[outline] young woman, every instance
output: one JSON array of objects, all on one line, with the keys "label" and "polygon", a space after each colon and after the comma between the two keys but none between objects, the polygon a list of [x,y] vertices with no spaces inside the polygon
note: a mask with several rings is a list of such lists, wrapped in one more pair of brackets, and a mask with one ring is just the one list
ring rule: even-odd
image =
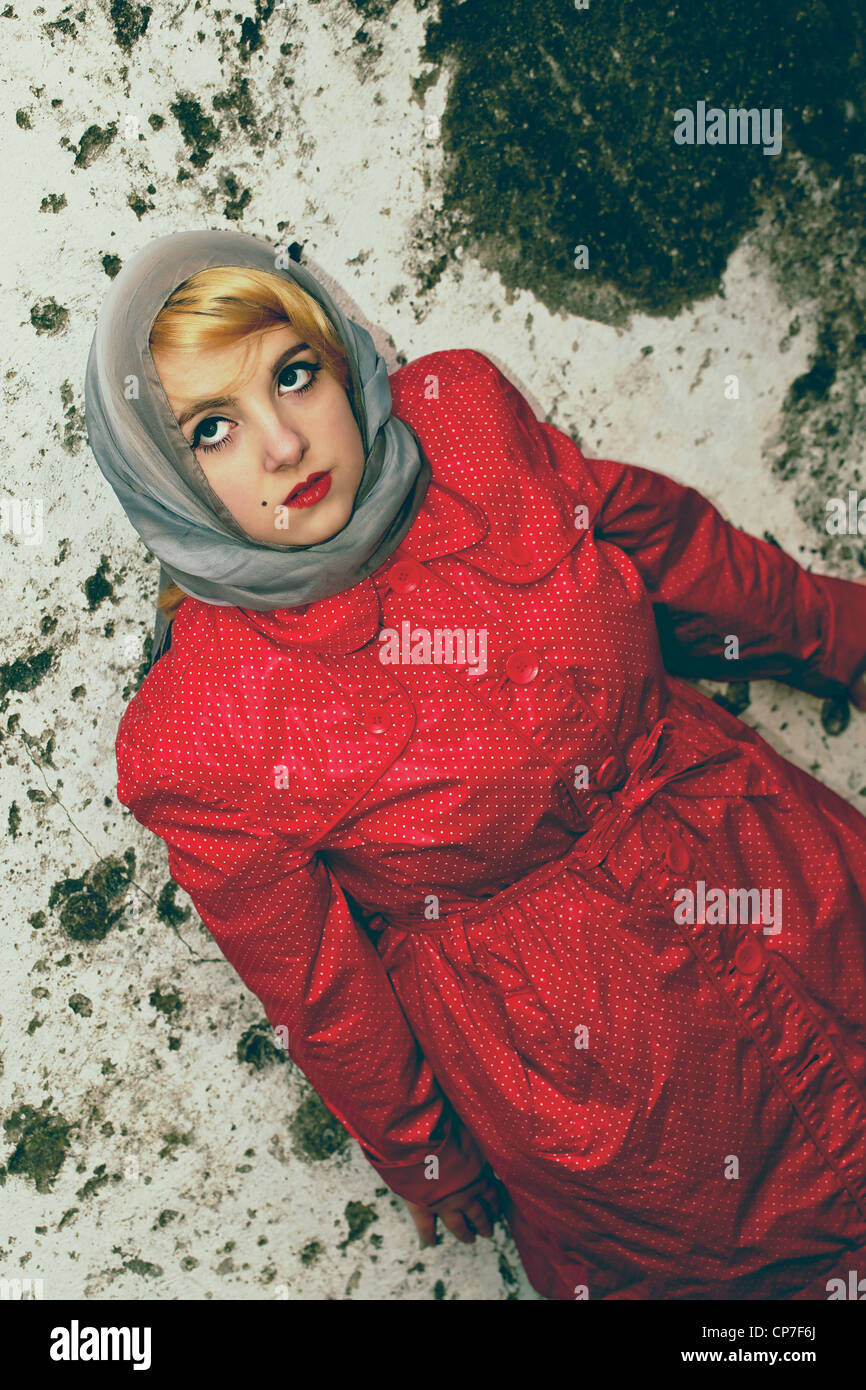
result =
[{"label": "young woman", "polygon": [[308,271],[240,232],[189,232],[161,238],[140,252],[113,282],[96,330],[86,376],[87,425],[95,458],[164,574],[153,667],[125,712],[117,737],[118,799],[168,844],[170,870],[318,1093],[431,1238],[436,1216],[465,1241],[505,1214],[534,1288],[551,1299],[827,1297],[828,1279],[866,1262],[866,818],[680,677],[777,678],[817,695],[845,693],[866,709],[866,587],[805,571],[779,548],[738,531],[698,492],[641,467],[585,457],[566,435],[542,422],[492,361],[472,350],[434,352],[388,375],[368,333],[344,315]]}]

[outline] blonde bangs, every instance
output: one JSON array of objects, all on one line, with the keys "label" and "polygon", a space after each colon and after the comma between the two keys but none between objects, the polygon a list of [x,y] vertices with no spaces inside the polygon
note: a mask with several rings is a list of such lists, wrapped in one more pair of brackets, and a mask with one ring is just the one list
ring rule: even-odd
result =
[{"label": "blonde bangs", "polygon": [[351,381],[345,349],[325,311],[304,289],[274,273],[240,266],[218,266],[195,273],[175,289],[155,319],[149,341],[151,352],[177,351],[191,353],[226,347],[260,332],[288,325],[318,354],[325,368],[351,396]]}]

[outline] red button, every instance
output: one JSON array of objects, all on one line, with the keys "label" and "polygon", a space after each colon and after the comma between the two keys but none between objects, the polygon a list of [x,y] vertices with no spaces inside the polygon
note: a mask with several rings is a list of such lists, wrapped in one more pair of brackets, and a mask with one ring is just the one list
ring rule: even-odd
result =
[{"label": "red button", "polygon": [[534,558],[533,553],[529,547],[520,540],[515,539],[509,542],[505,548],[505,557],[514,564],[522,566],[530,564]]},{"label": "red button", "polygon": [[691,857],[686,847],[680,839],[674,839],[668,845],[665,854],[666,861],[671,870],[676,873],[683,873],[691,866]]},{"label": "red button", "polygon": [[756,940],[748,940],[741,943],[735,952],[734,963],[740,972],[746,974],[754,974],[760,969],[763,961],[763,949]]},{"label": "red button", "polygon": [[365,716],[364,723],[366,730],[371,733],[377,734],[386,733],[391,726],[391,717],[386,709],[373,709]]},{"label": "red button", "polygon": [[611,785],[617,781],[617,761],[614,757],[610,756],[603,760],[597,771],[597,781],[603,788]]},{"label": "red button", "polygon": [[411,592],[418,588],[424,573],[419,565],[410,560],[400,560],[389,569],[387,576],[391,587],[396,593],[406,593]]},{"label": "red button", "polygon": [[506,662],[506,672],[509,678],[514,682],[522,685],[530,683],[537,676],[539,669],[538,661],[534,653],[527,649],[518,649],[509,656]]}]

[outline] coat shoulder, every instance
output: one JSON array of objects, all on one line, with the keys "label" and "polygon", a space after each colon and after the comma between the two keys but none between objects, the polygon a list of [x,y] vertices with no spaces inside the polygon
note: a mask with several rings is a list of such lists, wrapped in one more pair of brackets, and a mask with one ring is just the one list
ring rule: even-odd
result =
[{"label": "coat shoulder", "polygon": [[452,387],[472,383],[476,389],[486,381],[493,388],[501,374],[493,362],[483,354],[473,349],[446,349],[423,355],[400,367],[389,379],[396,408],[397,400],[415,396],[424,399],[438,399],[441,386]]},{"label": "coat shoulder", "polygon": [[118,776],[118,796],[122,804],[135,808],[136,802],[154,793],[195,788],[215,799],[234,800],[241,786],[232,769],[243,767],[237,756],[237,715],[245,689],[255,696],[257,662],[252,651],[247,651],[224,630],[231,611],[186,598],[174,619],[172,645],[150,670],[121,717],[115,745]]}]

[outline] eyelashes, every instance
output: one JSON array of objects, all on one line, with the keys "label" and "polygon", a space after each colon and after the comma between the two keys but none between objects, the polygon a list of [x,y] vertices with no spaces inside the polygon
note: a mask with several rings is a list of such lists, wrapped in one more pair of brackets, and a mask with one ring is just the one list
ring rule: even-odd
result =
[{"label": "eyelashes", "polygon": [[[221,450],[230,442],[230,430],[220,439],[209,443],[202,441],[201,431],[208,425],[221,423],[230,424],[226,417],[210,416],[197,425],[194,431],[191,446],[194,451],[200,450],[207,454]],[[316,375],[321,369],[321,364],[307,361],[288,364],[282,368],[277,377],[278,383],[286,373],[296,374],[303,369],[310,373],[310,380],[302,386],[285,392],[284,395],[301,395],[312,389],[316,381]]]}]

